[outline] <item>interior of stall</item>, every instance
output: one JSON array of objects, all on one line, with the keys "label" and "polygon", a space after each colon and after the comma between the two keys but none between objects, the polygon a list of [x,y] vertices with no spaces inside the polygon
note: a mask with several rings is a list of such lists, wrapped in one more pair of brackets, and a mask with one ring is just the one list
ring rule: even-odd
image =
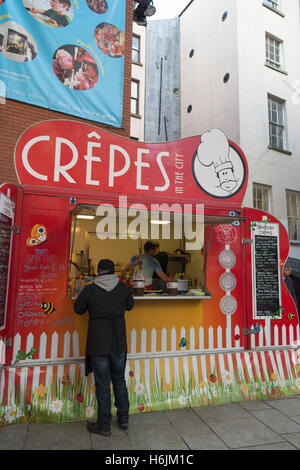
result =
[{"label": "interior of stall", "polygon": [[[111,259],[115,265],[115,273],[121,278],[122,267],[130,260],[132,256],[144,253],[144,245],[149,239],[159,243],[159,249],[155,255],[169,280],[176,282],[177,294],[184,296],[210,297],[210,293],[206,284],[206,259],[210,244],[210,240],[214,225],[222,223],[231,223],[238,217],[214,216],[197,216],[192,214],[179,217],[174,213],[144,211],[139,209],[132,216],[129,211],[125,216],[121,209],[112,205],[102,206],[79,204],[72,214],[68,292],[74,300],[87,283],[91,283],[97,274],[97,266],[100,259]],[[168,282],[153,276],[152,287],[144,290],[144,295],[168,295]],[[125,280],[129,287],[133,287],[132,270],[127,270]]]},{"label": "interior of stall", "polygon": [[[118,207],[106,206],[101,206],[101,211],[95,205],[78,205],[72,216],[69,274],[69,291],[74,299],[85,285],[93,280],[97,273],[97,266],[100,259],[111,259],[115,265],[115,273],[121,277],[121,269],[129,261],[132,256],[144,253],[144,244],[149,240],[159,243],[159,249],[155,256],[160,263],[165,274],[173,281],[185,281],[179,283],[179,293],[185,295],[191,293],[199,295],[208,294],[205,288],[204,265],[205,256],[204,249],[204,224],[197,225],[197,241],[195,236],[192,244],[191,234],[196,230],[195,214],[190,216],[189,228],[184,228],[184,224],[188,224],[184,218],[178,219],[175,214],[150,216],[150,211],[138,211],[139,215],[131,216],[127,214],[125,226],[122,212]],[[147,293],[159,293],[163,294],[167,292],[167,282],[154,277],[152,287]],[[126,281],[131,284],[132,273],[129,269],[126,273]],[[189,229],[189,240],[184,236]],[[98,215],[100,211],[102,215]]]}]

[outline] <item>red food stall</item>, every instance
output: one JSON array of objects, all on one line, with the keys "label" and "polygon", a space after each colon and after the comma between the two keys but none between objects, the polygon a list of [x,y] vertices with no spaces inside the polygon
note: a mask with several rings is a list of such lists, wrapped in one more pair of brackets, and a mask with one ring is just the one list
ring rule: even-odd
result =
[{"label": "red food stall", "polygon": [[131,256],[142,251],[146,239],[156,239],[168,259],[168,274],[176,283],[177,293],[156,285],[135,298],[135,308],[126,314],[128,351],[126,377],[132,413],[188,406],[198,406],[236,401],[263,399],[297,393],[300,389],[299,363],[297,353],[299,341],[299,324],[296,306],[283,281],[282,270],[289,253],[289,242],[285,227],[270,214],[242,206],[248,178],[247,162],[242,150],[218,128],[200,135],[172,142],[152,144],[133,141],[80,122],[58,120],[37,123],[21,135],[15,149],[15,166],[20,186],[5,185],[1,188],[3,201],[10,202],[13,214],[9,219],[0,205],[1,227],[0,244],[5,274],[1,280],[0,345],[0,407],[2,424],[25,421],[55,421],[92,418],[97,410],[93,374],[85,377],[84,360],[88,315],[76,316],[73,309],[74,300],[82,288],[93,279],[99,258],[112,258],[118,273]]}]

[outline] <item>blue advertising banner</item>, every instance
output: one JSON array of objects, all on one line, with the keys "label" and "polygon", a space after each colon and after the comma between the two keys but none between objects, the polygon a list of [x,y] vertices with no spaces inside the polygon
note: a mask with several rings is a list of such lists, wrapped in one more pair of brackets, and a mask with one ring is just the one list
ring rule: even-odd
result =
[{"label": "blue advertising banner", "polygon": [[6,97],[69,114],[118,127],[122,127],[123,89],[125,40],[125,8],[126,0],[0,0],[0,81],[6,85]]}]

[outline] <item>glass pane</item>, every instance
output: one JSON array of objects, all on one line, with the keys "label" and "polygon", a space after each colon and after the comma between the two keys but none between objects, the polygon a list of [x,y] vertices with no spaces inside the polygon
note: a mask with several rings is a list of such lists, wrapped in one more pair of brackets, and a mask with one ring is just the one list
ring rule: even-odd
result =
[{"label": "glass pane", "polygon": [[134,50],[132,50],[132,61],[135,62],[139,62],[139,55],[138,51]]},{"label": "glass pane", "polygon": [[136,50],[138,51],[139,49],[139,44],[140,38],[136,36],[133,36],[132,39],[132,47]]},{"label": "glass pane", "polygon": [[133,99],[131,99],[131,113],[134,114],[138,114],[137,105],[138,104],[137,100]]},{"label": "glass pane", "polygon": [[137,100],[138,96],[138,83],[134,81],[132,81],[131,86],[131,96],[132,98],[136,98]]}]

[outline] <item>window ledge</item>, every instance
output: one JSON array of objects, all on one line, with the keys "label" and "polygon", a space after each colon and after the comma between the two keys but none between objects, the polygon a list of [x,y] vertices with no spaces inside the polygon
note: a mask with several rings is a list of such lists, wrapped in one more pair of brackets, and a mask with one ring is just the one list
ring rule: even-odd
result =
[{"label": "window ledge", "polygon": [[281,73],[285,75],[288,75],[288,73],[284,70],[280,68],[278,68],[274,66],[272,66],[272,65],[265,62],[265,66],[271,69]]},{"label": "window ledge", "polygon": [[285,17],[285,15],[279,10],[275,8],[274,8],[266,3],[264,2],[262,2],[263,7],[264,6],[275,13],[276,13],[282,17]]},{"label": "window ledge", "polygon": [[268,149],[276,151],[282,153],[289,155],[292,155],[292,152],[282,149],[277,148],[270,145],[269,144]]},{"label": "window ledge", "polygon": [[138,114],[135,114],[131,113],[131,117],[135,118],[142,119],[142,116]]},{"label": "window ledge", "polygon": [[135,65],[142,67],[144,65],[140,62],[132,61],[132,64]]}]

